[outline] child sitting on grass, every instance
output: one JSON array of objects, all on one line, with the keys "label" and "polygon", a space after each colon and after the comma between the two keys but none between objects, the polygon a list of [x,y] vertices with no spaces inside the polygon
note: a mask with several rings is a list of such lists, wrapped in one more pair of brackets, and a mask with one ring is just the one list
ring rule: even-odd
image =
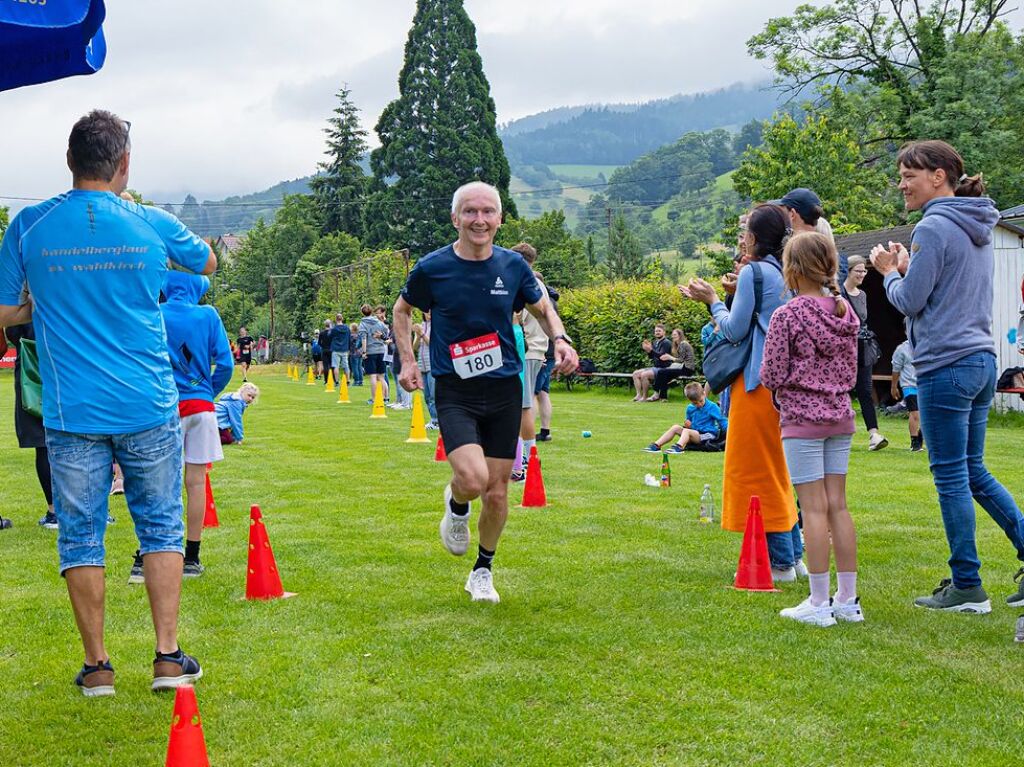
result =
[{"label": "child sitting on grass", "polygon": [[658,452],[675,437],[679,436],[679,441],[665,451],[671,453],[681,453],[688,449],[709,452],[717,452],[724,449],[724,437],[728,423],[716,403],[706,399],[704,388],[698,382],[691,382],[686,385],[684,391],[691,404],[686,408],[686,419],[683,425],[675,424],[656,441],[644,449],[648,452]]},{"label": "child sitting on grass", "polygon": [[236,392],[225,395],[216,403],[215,408],[220,436],[222,445],[239,443],[244,439],[243,414],[247,407],[255,402],[259,395],[259,388],[251,382],[245,382]]}]

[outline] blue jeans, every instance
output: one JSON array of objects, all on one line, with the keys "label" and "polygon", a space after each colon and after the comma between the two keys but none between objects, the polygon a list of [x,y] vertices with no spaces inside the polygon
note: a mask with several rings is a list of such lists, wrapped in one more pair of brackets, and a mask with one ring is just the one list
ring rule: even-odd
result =
[{"label": "blue jeans", "polygon": [[350,362],[352,374],[352,385],[359,386],[363,385],[363,373],[362,356],[350,356]]},{"label": "blue jeans", "polygon": [[1002,529],[1016,549],[1018,558],[1024,562],[1024,518],[1011,495],[988,471],[983,463],[986,428],[996,380],[996,357],[987,353],[975,353],[942,368],[918,375],[918,400],[922,426],[951,555],[949,561],[954,585],[958,588],[970,588],[981,584],[975,537],[975,499]]},{"label": "blue jeans", "polygon": [[431,372],[421,372],[423,384],[423,395],[430,415],[431,421],[437,422],[437,416],[434,393],[435,387],[435,382]]},{"label": "blue jeans", "polygon": [[795,524],[790,532],[767,532],[766,536],[770,562],[773,568],[784,569],[794,566],[797,561],[803,558],[803,548],[799,526]]},{"label": "blue jeans", "polygon": [[107,523],[112,461],[116,461],[123,471],[125,496],[143,555],[156,552],[183,552],[184,523],[181,494],[182,478],[182,433],[177,412],[165,424],[139,432],[114,435],[80,434],[46,428],[46,439],[51,468],[55,512],[58,519],[58,550],[61,573],[74,567],[106,565],[104,539]]}]

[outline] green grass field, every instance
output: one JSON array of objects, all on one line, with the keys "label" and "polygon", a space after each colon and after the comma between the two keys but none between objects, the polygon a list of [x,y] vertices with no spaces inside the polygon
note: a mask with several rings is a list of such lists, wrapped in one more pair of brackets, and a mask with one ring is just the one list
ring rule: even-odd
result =
[{"label": "green grass field", "polygon": [[[472,605],[462,588],[471,562],[444,552],[436,534],[447,467],[432,462],[433,446],[405,444],[410,415],[390,411],[387,421],[370,421],[365,388],[353,390],[353,405],[266,368],[255,371],[263,396],[246,417],[247,442],[228,449],[212,476],[222,526],[203,536],[204,578],[185,582],[181,626],[182,647],[200,657],[207,675],[196,685],[212,765],[318,765],[984,765],[1016,765],[1024,742],[1024,647],[1011,643],[1015,612],[1002,604],[1017,566],[1010,546],[991,519],[979,517],[979,544],[994,613],[979,617],[926,613],[911,604],[946,574],[946,545],[925,456],[908,452],[905,421],[883,421],[893,448],[868,454],[860,435],[852,462],[850,500],[860,536],[861,593],[868,622],[822,630],[780,620],[776,611],[804,599],[806,584],[786,585],[780,593],[747,594],[730,588],[741,537],[697,523],[700,490],[707,481],[720,497],[722,455],[693,454],[673,457],[673,488],[647,488],[641,480],[660,460],[639,450],[682,415],[677,391],[669,404],[632,404],[624,391],[555,393],[554,441],[541,447],[549,507],[513,510],[494,565],[500,606]],[[153,641],[144,590],[125,585],[135,543],[123,499],[110,500],[117,523],[108,533],[107,643],[117,674],[117,696],[86,701],[70,683],[83,659],[66,592],[56,570],[54,534],[35,525],[44,508],[32,467],[32,451],[17,450],[8,418],[0,449],[7,476],[0,513],[15,519],[15,528],[0,534],[0,766],[163,765],[174,698],[149,692]],[[299,596],[269,603],[243,602],[249,504],[260,503],[286,589]],[[990,432],[989,464],[1018,498],[1024,497],[1020,423],[1005,418]],[[0,375],[0,412],[13,408],[10,375]]]}]

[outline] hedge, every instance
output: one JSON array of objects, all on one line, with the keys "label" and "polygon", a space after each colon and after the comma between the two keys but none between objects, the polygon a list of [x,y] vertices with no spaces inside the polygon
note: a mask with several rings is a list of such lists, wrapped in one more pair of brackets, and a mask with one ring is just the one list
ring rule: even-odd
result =
[{"label": "hedge", "polygon": [[700,330],[710,319],[706,305],[683,298],[676,287],[649,281],[614,281],[593,286],[563,291],[559,303],[559,311],[568,333],[574,340],[581,357],[593,360],[599,372],[629,372],[650,363],[641,346],[641,340],[652,337],[655,323],[665,323],[667,333],[679,326],[694,349],[699,369],[702,353]]}]

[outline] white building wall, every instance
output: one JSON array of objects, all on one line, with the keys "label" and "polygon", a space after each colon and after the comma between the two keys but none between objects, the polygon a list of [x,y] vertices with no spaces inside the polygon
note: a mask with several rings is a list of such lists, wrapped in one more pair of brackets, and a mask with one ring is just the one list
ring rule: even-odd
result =
[{"label": "white building wall", "polygon": [[[1024,366],[1024,356],[1018,353],[1016,343],[1011,343],[1011,330],[1015,333],[1019,322],[1021,305],[1021,282],[1024,277],[1024,238],[1011,231],[997,226],[994,232],[994,249],[995,263],[994,278],[993,329],[996,345],[999,373],[1009,367]],[[1024,400],[1018,395],[997,395],[994,405],[999,410],[1009,409],[1024,412]]]}]

